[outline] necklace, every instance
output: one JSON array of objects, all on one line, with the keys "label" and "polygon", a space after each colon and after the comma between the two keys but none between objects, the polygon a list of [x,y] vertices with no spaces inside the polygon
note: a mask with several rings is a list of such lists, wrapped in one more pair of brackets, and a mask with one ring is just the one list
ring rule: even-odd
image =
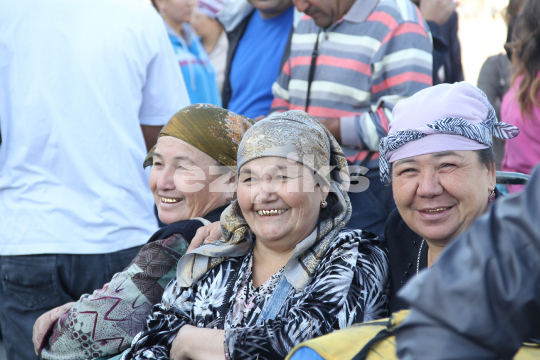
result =
[{"label": "necklace", "polygon": [[421,245],[418,253],[417,262],[416,272],[417,276],[419,272],[419,267],[421,254],[422,250],[425,240],[426,239],[422,239]]}]

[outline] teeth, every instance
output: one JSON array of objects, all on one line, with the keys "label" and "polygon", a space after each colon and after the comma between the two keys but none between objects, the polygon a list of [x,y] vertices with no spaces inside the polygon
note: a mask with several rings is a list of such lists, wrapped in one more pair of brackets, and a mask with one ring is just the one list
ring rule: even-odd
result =
[{"label": "teeth", "polygon": [[167,198],[161,197],[161,201],[165,203],[176,203],[180,200],[172,198]]},{"label": "teeth", "polygon": [[257,213],[262,216],[271,216],[280,215],[288,210],[284,209],[277,209],[275,210],[258,210]]},{"label": "teeth", "polygon": [[445,210],[448,208],[437,208],[439,209],[427,210],[425,211],[427,212],[436,212]]}]

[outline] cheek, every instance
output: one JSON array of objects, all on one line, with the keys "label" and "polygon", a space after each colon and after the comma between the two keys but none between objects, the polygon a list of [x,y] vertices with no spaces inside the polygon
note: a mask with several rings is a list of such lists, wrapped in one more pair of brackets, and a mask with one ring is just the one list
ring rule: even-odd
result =
[{"label": "cheek", "polygon": [[393,195],[396,205],[400,210],[404,209],[410,205],[411,205],[414,199],[416,191],[416,187],[415,182],[402,179],[393,179],[392,183],[392,187]]},{"label": "cheek", "polygon": [[152,192],[154,193],[157,189],[157,184],[159,177],[156,170],[155,171],[153,167],[150,174],[149,182],[149,186]]},{"label": "cheek", "polygon": [[239,204],[242,211],[246,211],[250,210],[252,206],[251,197],[251,188],[245,185],[239,184],[238,186],[237,195],[237,199]]}]

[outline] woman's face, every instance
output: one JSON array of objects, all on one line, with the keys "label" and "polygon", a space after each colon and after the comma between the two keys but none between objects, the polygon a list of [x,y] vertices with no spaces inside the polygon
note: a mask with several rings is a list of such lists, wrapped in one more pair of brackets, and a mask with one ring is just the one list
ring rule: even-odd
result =
[{"label": "woman's face", "polygon": [[284,251],[290,250],[309,235],[315,228],[319,215],[321,202],[325,199],[329,188],[317,185],[310,169],[299,163],[279,157],[263,157],[249,161],[240,170],[238,181],[238,201],[245,219],[256,236],[257,240],[262,242],[265,246]]},{"label": "woman's face", "polygon": [[495,187],[495,171],[494,166],[489,170],[479,160],[477,154],[472,151],[448,151],[417,156],[396,161],[392,166],[392,182],[394,198],[399,212],[406,223],[412,230],[427,240],[445,247],[455,236],[468,229],[473,222],[486,208],[490,193]]},{"label": "woman's face", "polygon": [[153,194],[161,221],[167,224],[195,217],[203,217],[214,209],[224,205],[233,197],[236,184],[236,177],[227,180],[215,171],[211,171],[211,167],[219,168],[219,163],[206,154],[182,140],[169,136],[163,136],[158,139],[155,151],[153,155],[153,164],[150,175],[150,187]]},{"label": "woman's face", "polygon": [[191,18],[193,12],[197,5],[198,0],[155,0],[160,13],[169,24],[181,24],[185,22],[189,22]]}]

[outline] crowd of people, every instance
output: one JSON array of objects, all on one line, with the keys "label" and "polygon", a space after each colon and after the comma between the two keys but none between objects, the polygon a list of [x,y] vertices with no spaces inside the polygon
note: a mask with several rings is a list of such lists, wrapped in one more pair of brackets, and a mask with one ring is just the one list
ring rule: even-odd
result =
[{"label": "crowd of people", "polygon": [[476,87],[464,81],[455,1],[445,0],[20,0],[0,4],[0,285],[0,323],[8,359],[285,359],[354,358],[327,353],[307,340],[338,341],[352,325],[385,318],[404,309],[413,309],[397,332],[397,353],[402,359],[512,358],[524,341],[539,343],[540,331],[538,200],[540,180],[538,171],[527,186],[497,184],[497,169],[531,175],[540,158],[540,1],[510,0],[505,17],[508,27],[507,54],[487,58]]}]

